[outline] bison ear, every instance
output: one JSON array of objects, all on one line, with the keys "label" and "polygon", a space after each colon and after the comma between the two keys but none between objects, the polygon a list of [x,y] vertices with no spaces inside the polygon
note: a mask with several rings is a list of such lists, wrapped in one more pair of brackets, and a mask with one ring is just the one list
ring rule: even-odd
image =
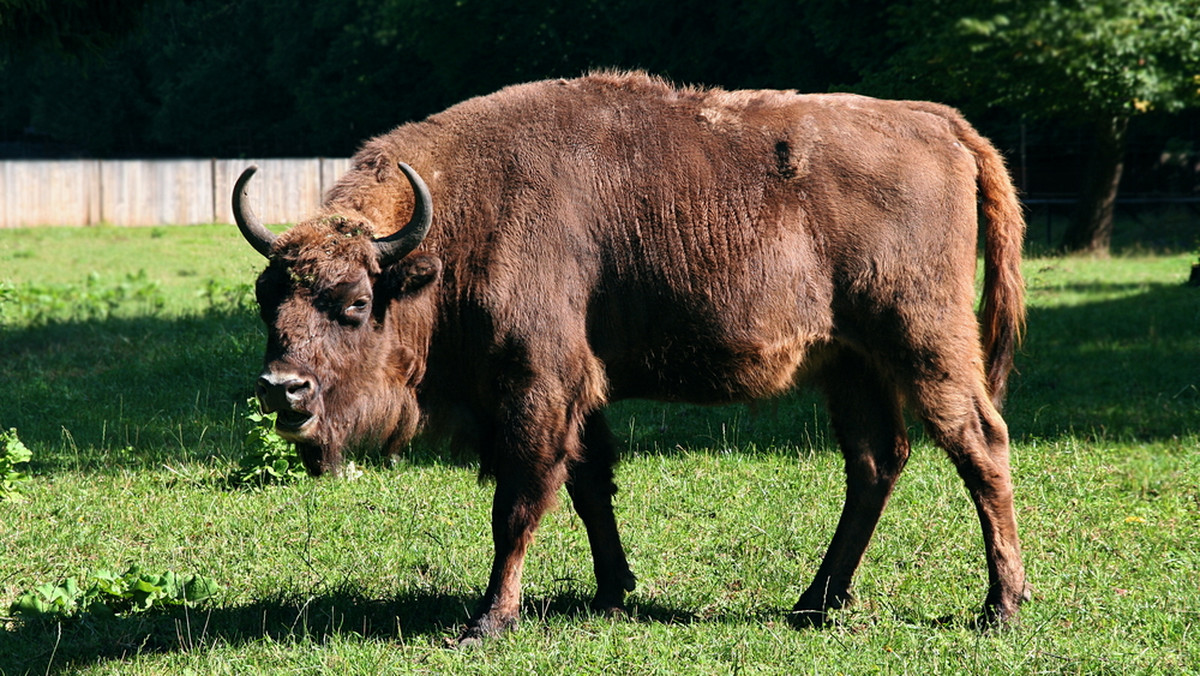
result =
[{"label": "bison ear", "polygon": [[390,267],[386,273],[395,296],[415,294],[440,278],[442,270],[442,262],[436,255],[423,253],[404,258]]}]

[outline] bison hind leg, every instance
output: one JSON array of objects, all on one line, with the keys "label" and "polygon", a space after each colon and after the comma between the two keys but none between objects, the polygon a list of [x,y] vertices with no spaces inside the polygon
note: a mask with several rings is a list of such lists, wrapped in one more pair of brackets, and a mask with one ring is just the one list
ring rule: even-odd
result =
[{"label": "bison hind leg", "polygon": [[597,586],[591,607],[598,612],[617,614],[624,612],[624,595],[634,590],[636,580],[629,568],[613,512],[612,497],[616,492],[613,469],[616,459],[615,445],[603,414],[597,411],[590,414],[585,421],[580,455],[568,468],[567,487],[575,508],[586,528],[592,553]]},{"label": "bison hind leg", "polygon": [[848,348],[841,351],[825,369],[821,379],[835,433],[845,460],[846,494],[843,509],[832,540],[813,581],[793,608],[792,623],[798,626],[820,625],[828,621],[828,611],[838,609],[851,602],[850,584],[895,484],[909,457],[909,443],[903,417],[902,406],[897,390],[866,357]]},{"label": "bison hind leg", "polygon": [[1026,582],[1016,523],[1009,458],[1009,439],[1006,424],[994,406],[980,376],[964,369],[960,377],[919,380],[913,397],[930,435],[952,460],[974,503],[982,531],[989,578],[989,587],[977,625],[981,628],[990,628],[1005,624],[1016,617],[1019,607],[1030,595]]}]

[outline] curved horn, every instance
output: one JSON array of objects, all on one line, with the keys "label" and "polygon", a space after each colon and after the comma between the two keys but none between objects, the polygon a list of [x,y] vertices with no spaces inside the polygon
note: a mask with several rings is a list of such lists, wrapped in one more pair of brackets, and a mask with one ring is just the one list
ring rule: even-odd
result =
[{"label": "curved horn", "polygon": [[375,244],[380,265],[384,267],[403,258],[419,246],[427,234],[432,222],[432,199],[428,187],[418,174],[407,164],[400,162],[399,167],[409,180],[414,193],[414,204],[412,217],[408,223],[396,233],[383,238],[376,239]]},{"label": "curved horn", "polygon": [[235,183],[232,198],[232,208],[237,225],[243,236],[252,247],[263,256],[269,258],[271,247],[277,236],[262,224],[253,212],[249,204],[246,193],[246,186],[250,178],[257,170],[257,165],[250,165],[240,176]]}]

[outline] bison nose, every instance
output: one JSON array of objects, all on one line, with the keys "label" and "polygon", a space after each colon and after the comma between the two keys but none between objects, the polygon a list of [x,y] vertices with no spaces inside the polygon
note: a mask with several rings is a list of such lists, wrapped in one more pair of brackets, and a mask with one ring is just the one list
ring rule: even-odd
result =
[{"label": "bison nose", "polygon": [[284,373],[266,372],[260,376],[256,384],[256,393],[262,406],[266,412],[281,411],[307,411],[316,386],[312,379],[296,373]]}]

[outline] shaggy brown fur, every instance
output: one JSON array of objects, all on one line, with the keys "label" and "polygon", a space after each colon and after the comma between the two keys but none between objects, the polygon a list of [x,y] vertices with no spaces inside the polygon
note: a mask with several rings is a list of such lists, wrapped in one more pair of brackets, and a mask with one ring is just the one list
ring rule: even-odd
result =
[{"label": "shaggy brown fur", "polygon": [[[806,380],[823,388],[847,465],[846,505],[824,561],[794,609],[798,623],[818,621],[848,600],[850,581],[910,451],[901,409],[910,407],[957,466],[980,516],[990,581],[983,616],[989,623],[1013,618],[1027,593],[1013,509],[1006,426],[998,411],[1024,312],[1019,260],[1024,222],[999,153],[954,110],[933,103],[878,100],[851,95],[681,89],[640,73],[601,73],[579,79],[531,83],[472,100],[367,142],[317,215],[279,237],[258,286],[269,333],[264,376],[291,396],[267,395],[314,473],[336,469],[348,444],[367,443],[395,450],[414,433],[418,412],[478,450],[483,473],[496,479],[493,526],[496,554],[486,595],[462,637],[470,642],[516,621],[524,556],[540,518],[565,483],[588,530],[597,574],[596,608],[618,609],[634,583],[612,514],[614,448],[600,409],[609,401],[633,396],[703,403],[750,401],[779,394]],[[419,250],[382,270],[366,233],[387,236],[410,218],[413,190],[396,166],[403,160],[423,176],[433,194],[434,224]],[[973,311],[978,199],[986,216],[982,331]]]}]

